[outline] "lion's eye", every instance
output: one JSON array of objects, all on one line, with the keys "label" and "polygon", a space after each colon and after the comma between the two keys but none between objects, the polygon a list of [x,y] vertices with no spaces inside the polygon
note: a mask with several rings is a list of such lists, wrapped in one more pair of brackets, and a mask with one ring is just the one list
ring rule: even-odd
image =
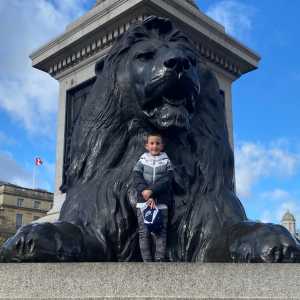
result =
[{"label": "lion's eye", "polygon": [[139,60],[144,61],[152,59],[155,55],[155,52],[153,51],[150,51],[146,52],[140,53],[135,56],[135,58]]}]

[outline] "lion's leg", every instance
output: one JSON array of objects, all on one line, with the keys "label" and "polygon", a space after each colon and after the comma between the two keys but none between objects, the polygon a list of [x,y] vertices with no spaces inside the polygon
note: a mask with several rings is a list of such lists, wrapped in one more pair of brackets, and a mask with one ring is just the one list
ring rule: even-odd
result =
[{"label": "lion's leg", "polygon": [[230,261],[230,256],[227,248],[228,227],[241,222],[247,218],[238,199],[230,190],[225,189],[219,194],[212,192],[195,196],[195,201],[191,202],[190,206],[186,211],[184,216],[179,216],[180,224],[178,228],[178,232],[174,232],[171,239],[172,247],[175,248],[173,260],[205,262]]},{"label": "lion's leg", "polygon": [[234,225],[228,233],[228,247],[232,261],[237,262],[300,262],[300,245],[285,228],[279,225],[259,223],[247,221],[248,222],[242,222]]},{"label": "lion's leg", "polygon": [[56,223],[50,223],[32,224],[26,225],[20,228],[15,235],[6,241],[0,250],[0,261],[5,262],[15,262],[62,261],[76,261],[81,259],[84,254],[84,240],[82,232],[78,226],[65,222],[58,222]]},{"label": "lion's leg", "polygon": [[243,221],[231,226],[223,228],[221,232],[211,240],[210,247],[208,248],[206,257],[204,261],[209,262],[236,262],[241,263],[245,262],[249,263],[253,263],[257,262],[262,263],[273,262],[271,263],[284,262],[300,262],[300,245],[290,234],[285,228],[279,225],[269,224],[247,221]]}]

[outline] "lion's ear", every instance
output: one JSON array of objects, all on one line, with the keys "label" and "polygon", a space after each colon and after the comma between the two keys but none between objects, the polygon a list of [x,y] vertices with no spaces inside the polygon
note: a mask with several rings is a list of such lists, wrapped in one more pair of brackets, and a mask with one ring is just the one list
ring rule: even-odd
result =
[{"label": "lion's ear", "polygon": [[103,59],[99,61],[98,61],[95,66],[95,71],[96,75],[99,75],[102,71],[104,67],[104,59]]}]

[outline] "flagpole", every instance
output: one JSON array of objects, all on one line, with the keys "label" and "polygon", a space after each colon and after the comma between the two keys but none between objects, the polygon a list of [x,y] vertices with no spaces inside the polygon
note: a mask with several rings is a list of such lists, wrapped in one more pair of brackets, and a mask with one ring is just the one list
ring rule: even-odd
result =
[{"label": "flagpole", "polygon": [[33,189],[35,189],[36,174],[36,163],[34,163],[33,174]]},{"label": "flagpole", "polygon": [[33,189],[37,188],[36,187],[37,181],[37,167],[43,164],[43,162],[41,158],[40,157],[36,157],[34,162],[33,177]]}]

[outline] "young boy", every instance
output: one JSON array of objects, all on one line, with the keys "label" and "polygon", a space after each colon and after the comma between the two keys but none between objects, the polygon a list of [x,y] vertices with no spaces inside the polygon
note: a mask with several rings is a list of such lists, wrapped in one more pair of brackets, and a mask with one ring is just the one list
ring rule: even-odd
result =
[{"label": "young boy", "polygon": [[[168,210],[171,208],[173,200],[172,193],[172,187],[173,173],[170,161],[166,153],[162,152],[163,148],[163,143],[162,136],[157,133],[152,133],[147,136],[145,147],[148,151],[142,155],[136,164],[133,171],[133,185],[138,193],[137,213],[139,230],[139,240],[142,257],[144,262],[157,261],[164,261],[166,254],[167,228],[168,226]],[[150,208],[159,208],[162,221],[162,227],[159,233],[154,233],[156,240],[155,245],[156,247],[154,257],[152,257],[151,248],[151,233],[148,228],[144,223],[144,218],[142,210],[145,206],[145,202]]]}]

